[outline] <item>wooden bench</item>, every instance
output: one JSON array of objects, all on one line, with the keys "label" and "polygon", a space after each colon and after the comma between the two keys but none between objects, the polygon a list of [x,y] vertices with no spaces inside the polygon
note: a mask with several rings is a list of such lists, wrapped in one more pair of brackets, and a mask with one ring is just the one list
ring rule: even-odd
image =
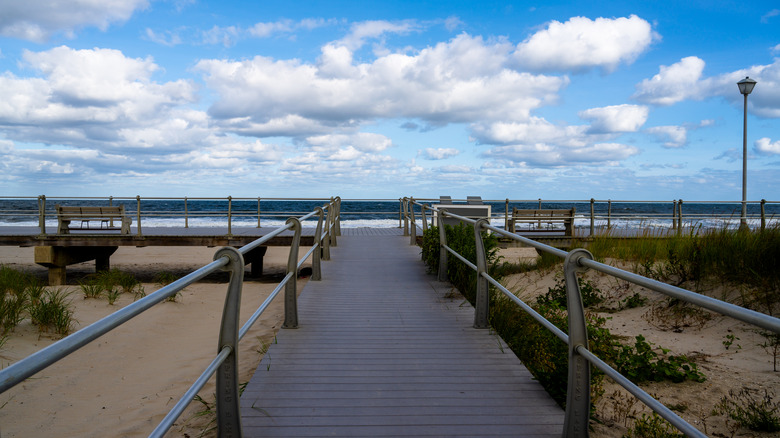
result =
[{"label": "wooden bench", "polygon": [[509,221],[509,231],[513,233],[558,233],[562,232],[564,236],[571,237],[575,236],[574,218],[575,216],[575,208],[570,209],[519,209],[515,207],[512,212],[512,215]]},{"label": "wooden bench", "polygon": [[[125,215],[124,205],[116,206],[97,207],[87,206],[63,206],[57,205],[56,208],[58,220],[58,234],[68,234],[73,230],[90,230],[121,231],[121,234],[130,234],[130,227],[132,220],[130,217]],[[119,226],[113,226],[114,220],[122,224]],[[92,223],[99,223],[99,226],[93,226]],[[70,227],[73,221],[75,227]]]}]

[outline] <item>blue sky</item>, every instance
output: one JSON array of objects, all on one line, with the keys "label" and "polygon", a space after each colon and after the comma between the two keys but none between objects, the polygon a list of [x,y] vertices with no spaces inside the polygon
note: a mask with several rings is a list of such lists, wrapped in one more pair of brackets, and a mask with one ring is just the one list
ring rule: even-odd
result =
[{"label": "blue sky", "polygon": [[555,199],[740,200],[741,196],[743,101],[735,83],[747,75],[759,82],[748,100],[748,200],[780,200],[780,4],[774,1],[467,2],[463,1],[368,1],[286,2],[178,0],[76,0],[69,2],[0,0],[0,195],[321,197],[382,198],[480,195],[487,199]]}]

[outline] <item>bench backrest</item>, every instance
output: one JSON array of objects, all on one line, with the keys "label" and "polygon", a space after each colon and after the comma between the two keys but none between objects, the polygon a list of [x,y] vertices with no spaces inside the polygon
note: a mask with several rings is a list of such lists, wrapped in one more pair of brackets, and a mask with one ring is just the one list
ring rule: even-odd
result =
[{"label": "bench backrest", "polygon": [[564,221],[569,221],[574,219],[576,208],[568,209],[523,209],[513,208],[512,218],[516,220],[533,220],[546,219]]},{"label": "bench backrest", "polygon": [[124,205],[100,207],[90,206],[63,206],[57,205],[56,208],[58,216],[62,217],[85,218],[114,218],[121,217],[125,215]]}]

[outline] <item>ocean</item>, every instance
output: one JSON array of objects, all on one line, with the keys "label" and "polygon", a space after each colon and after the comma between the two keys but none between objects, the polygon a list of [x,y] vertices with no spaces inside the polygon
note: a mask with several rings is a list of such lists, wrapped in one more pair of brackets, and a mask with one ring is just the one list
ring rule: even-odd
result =
[{"label": "ocean", "polygon": [[[223,227],[227,224],[228,199],[202,198],[185,199],[141,198],[140,205],[143,227]],[[674,202],[618,201],[595,201],[594,206],[594,226],[625,229],[671,228]],[[257,227],[258,221],[262,227],[276,227],[282,225],[289,216],[299,217],[326,203],[328,200],[299,199],[293,200],[236,198],[231,200],[232,227]],[[369,227],[388,228],[400,226],[400,202],[396,200],[356,200],[344,199],[341,206],[341,226],[345,228]],[[737,228],[740,222],[741,206],[740,202],[708,202],[684,201],[682,209],[683,225],[706,228]],[[33,198],[0,198],[0,226],[38,226],[38,200]],[[124,205],[127,214],[131,216],[135,226],[139,204],[135,198],[83,198],[79,199],[46,198],[46,227],[56,227],[55,205],[88,206]],[[588,227],[591,223],[591,203],[587,201],[544,201],[535,200],[511,201],[507,205],[511,214],[512,208],[576,209],[575,227]],[[491,206],[492,215],[491,224],[503,228],[507,202],[503,201],[484,201]],[[780,220],[780,202],[765,203],[765,226],[776,226]],[[753,228],[761,226],[761,204],[752,201],[748,206],[748,224]],[[304,226],[315,226],[316,220],[304,222]],[[417,209],[417,220],[421,219]]]}]

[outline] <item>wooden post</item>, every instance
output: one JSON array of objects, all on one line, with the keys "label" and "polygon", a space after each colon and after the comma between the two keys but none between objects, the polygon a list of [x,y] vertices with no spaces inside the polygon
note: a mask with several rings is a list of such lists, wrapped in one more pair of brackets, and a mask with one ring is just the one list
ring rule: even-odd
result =
[{"label": "wooden post", "polygon": [[591,197],[590,204],[590,237],[594,236],[595,232],[595,223],[594,208],[594,204],[595,200]]},{"label": "wooden post", "polygon": [[766,200],[762,198],[760,206],[761,212],[761,231],[764,231],[766,227],[766,221],[765,208]]}]

